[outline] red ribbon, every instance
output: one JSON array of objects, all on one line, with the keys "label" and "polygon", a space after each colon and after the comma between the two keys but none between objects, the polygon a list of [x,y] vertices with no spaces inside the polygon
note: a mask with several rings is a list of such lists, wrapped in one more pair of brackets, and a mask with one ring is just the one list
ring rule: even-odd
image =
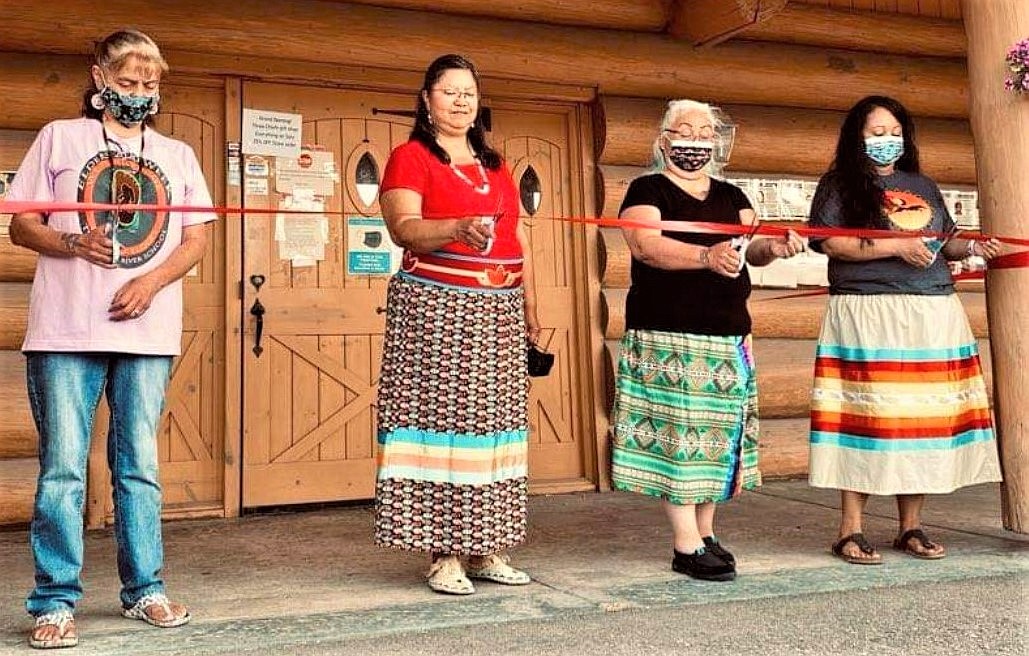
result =
[{"label": "red ribbon", "polygon": [[[555,217],[554,220],[604,227],[654,229],[662,231],[728,235],[752,234],[781,237],[791,230],[801,236],[812,238],[825,238],[847,236],[867,239],[878,238],[908,238],[916,236],[944,239],[955,237],[980,241],[995,239],[1005,244],[1029,247],[1029,238],[986,235],[968,232],[949,234],[926,231],[917,232],[805,226],[792,227],[763,223],[755,228],[747,225],[689,221],[645,221],[629,219]],[[39,213],[91,211],[95,212],[132,211],[233,214],[248,215],[297,214],[306,215],[345,214],[340,210],[307,210],[264,208],[218,207],[178,205],[18,201],[0,200],[0,214]],[[994,258],[989,263],[990,269],[1001,269],[1029,267],[1029,251],[1019,251]],[[982,277],[974,273],[972,277]]]}]

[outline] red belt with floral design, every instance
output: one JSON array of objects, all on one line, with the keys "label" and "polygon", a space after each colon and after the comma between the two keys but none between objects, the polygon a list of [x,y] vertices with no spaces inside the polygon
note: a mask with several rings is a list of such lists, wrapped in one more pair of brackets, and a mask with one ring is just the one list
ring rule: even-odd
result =
[{"label": "red belt with floral design", "polygon": [[405,250],[401,267],[401,271],[413,276],[445,284],[463,287],[487,289],[502,289],[518,287],[522,284],[523,259],[496,259],[478,258],[448,253],[435,252],[428,254],[416,254]]}]

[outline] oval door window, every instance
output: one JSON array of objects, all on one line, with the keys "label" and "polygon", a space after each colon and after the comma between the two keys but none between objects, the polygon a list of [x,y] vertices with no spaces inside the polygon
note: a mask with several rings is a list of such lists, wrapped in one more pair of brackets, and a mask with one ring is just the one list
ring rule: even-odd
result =
[{"label": "oval door window", "polygon": [[540,180],[538,175],[533,167],[529,165],[522,174],[519,184],[519,189],[521,202],[526,211],[530,216],[534,216],[540,207],[542,197]]},{"label": "oval door window", "polygon": [[379,169],[377,164],[372,156],[369,152],[364,152],[360,158],[355,169],[355,184],[358,196],[363,204],[367,207],[371,207],[375,202],[378,193],[380,180],[379,175]]}]

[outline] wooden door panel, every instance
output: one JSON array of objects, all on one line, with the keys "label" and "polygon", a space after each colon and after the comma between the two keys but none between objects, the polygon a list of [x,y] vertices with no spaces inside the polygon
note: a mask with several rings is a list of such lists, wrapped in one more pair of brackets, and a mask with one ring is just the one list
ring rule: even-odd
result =
[{"label": "wooden door panel", "polygon": [[[409,97],[250,83],[244,88],[244,106],[303,114],[303,143],[331,152],[339,177],[333,195],[325,200],[329,230],[323,259],[312,266],[298,266],[280,258],[270,220],[249,219],[244,252],[244,274],[261,273],[269,278],[260,291],[247,288],[246,308],[259,298],[266,309],[264,352],[259,358],[252,353],[253,321],[245,330],[244,369],[245,383],[243,502],[244,507],[367,498],[374,495],[376,430],[374,409],[385,316],[375,309],[385,307],[387,276],[347,275],[345,258],[347,247],[345,216],[377,216],[377,201],[366,206],[352,182],[357,163],[366,152],[374,159],[381,178],[389,151],[408,138],[410,120],[375,118],[371,108],[404,109],[411,103]],[[277,207],[282,198],[274,193],[272,174],[267,195],[247,195],[246,206]],[[269,157],[271,172],[277,162]]]},{"label": "wooden door panel", "polygon": [[[183,321],[182,354],[175,360],[167,389],[164,414],[157,435],[165,516],[220,515],[224,513],[224,439],[225,387],[224,274],[225,231],[220,218],[212,227],[207,251],[195,268],[183,279]],[[224,187],[224,88],[170,84],[162,85],[163,111],[157,115],[154,127],[164,135],[183,141],[193,147],[216,205],[222,200]],[[114,512],[106,468],[106,409],[98,417],[90,459],[90,524],[113,523]],[[94,508],[102,510],[99,517],[94,512]]]},{"label": "wooden door panel", "polygon": [[530,391],[530,454],[529,467],[532,490],[541,491],[592,486],[585,468],[585,449],[589,443],[584,414],[575,391],[589,382],[577,363],[581,361],[578,350],[586,345],[585,338],[576,334],[574,311],[577,286],[584,286],[586,281],[576,281],[574,274],[574,231],[580,228],[560,219],[574,214],[570,190],[571,178],[569,123],[574,115],[562,108],[542,108],[534,112],[522,107],[507,109],[501,106],[494,109],[494,142],[501,146],[518,189],[527,175],[539,180],[539,204],[522,197],[522,212],[531,244],[539,318],[543,327],[541,343],[555,354],[555,365],[548,377],[532,379]]},{"label": "wooden door panel", "polygon": [[[408,110],[412,100],[408,96],[254,83],[244,86],[244,106],[302,114],[304,143],[332,152],[340,179],[325,206],[329,213],[329,238],[322,261],[302,268],[280,259],[271,219],[248,217],[244,255],[244,276],[260,273],[268,277],[259,293],[247,286],[245,308],[259,299],[266,310],[262,356],[252,354],[254,322],[248,322],[244,338],[244,457],[243,498],[245,507],[365,498],[374,496],[376,437],[374,406],[382,342],[387,278],[347,275],[345,256],[347,249],[344,215],[378,215],[377,201],[365,204],[353,183],[357,162],[367,153],[376,162],[381,177],[390,150],[408,139],[410,119],[372,112],[372,108]],[[574,108],[559,106],[526,114],[526,105],[495,108],[493,141],[504,153],[517,179],[530,165],[542,184],[539,205],[529,223],[542,321],[558,361],[550,378],[533,380],[531,395],[530,476],[538,489],[557,483],[589,488],[582,449],[588,442],[575,388],[583,382],[575,349],[582,348],[573,315],[576,282],[572,225],[551,219],[572,214],[569,121],[574,120]],[[276,207],[281,199],[272,193],[245,197],[249,207]]]}]

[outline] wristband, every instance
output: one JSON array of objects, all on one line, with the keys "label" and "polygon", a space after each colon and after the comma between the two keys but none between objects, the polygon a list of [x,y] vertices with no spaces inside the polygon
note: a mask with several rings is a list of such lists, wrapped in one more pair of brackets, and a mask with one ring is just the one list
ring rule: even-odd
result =
[{"label": "wristband", "polygon": [[699,257],[699,261],[701,265],[705,268],[710,268],[709,261],[709,248],[705,247],[701,250]]}]

